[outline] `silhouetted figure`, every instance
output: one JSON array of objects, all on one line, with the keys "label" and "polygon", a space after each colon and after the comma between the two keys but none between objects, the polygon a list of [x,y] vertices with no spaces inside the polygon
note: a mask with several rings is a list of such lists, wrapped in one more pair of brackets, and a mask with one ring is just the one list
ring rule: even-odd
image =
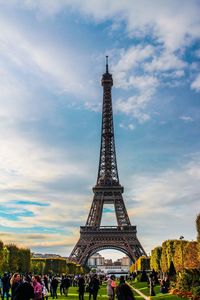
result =
[{"label": "silhouetted figure", "polygon": [[149,281],[148,278],[147,274],[145,270],[143,270],[141,275],[140,282],[148,282]]},{"label": "silhouetted figure", "polygon": [[6,296],[6,300],[9,300],[9,296],[10,284],[10,278],[9,274],[5,273],[4,274],[1,280],[2,282],[2,300],[4,300],[5,295]]},{"label": "silhouetted figure", "polygon": [[81,275],[78,280],[78,286],[79,300],[84,300],[85,285],[85,280],[83,275]]},{"label": "silhouetted figure", "polygon": [[51,284],[52,292],[52,296],[53,300],[55,297],[57,299],[58,298],[57,294],[57,290],[59,282],[58,281],[56,277],[55,276],[52,280]]},{"label": "silhouetted figure", "polygon": [[18,273],[14,273],[14,274],[11,278],[10,282],[11,286],[11,300],[15,300],[13,299],[15,298],[17,289],[21,282],[20,283],[21,279],[20,274]]},{"label": "silhouetted figure", "polygon": [[[21,283],[18,287],[16,291],[16,299],[19,300],[27,300],[34,299],[35,294],[34,293],[34,289],[31,283],[31,277],[28,275],[26,275],[24,280],[25,281]],[[14,299],[15,300],[15,296]]]},{"label": "silhouetted figure", "polygon": [[153,274],[150,274],[149,279],[149,283],[150,293],[149,291],[150,295],[151,296],[155,296],[156,295],[154,289],[154,281]]},{"label": "silhouetted figure", "polygon": [[71,281],[69,277],[67,275],[64,279],[63,283],[63,287],[65,296],[68,296],[69,287],[71,286]]},{"label": "silhouetted figure", "polygon": [[91,300],[91,296],[93,295],[93,300],[96,300],[100,284],[100,283],[97,277],[97,274],[95,274],[92,278],[89,284],[89,300]]},{"label": "silhouetted figure", "polygon": [[118,300],[131,300],[135,299],[133,292],[131,288],[125,281],[124,276],[120,276],[119,284],[116,289],[116,295]]}]

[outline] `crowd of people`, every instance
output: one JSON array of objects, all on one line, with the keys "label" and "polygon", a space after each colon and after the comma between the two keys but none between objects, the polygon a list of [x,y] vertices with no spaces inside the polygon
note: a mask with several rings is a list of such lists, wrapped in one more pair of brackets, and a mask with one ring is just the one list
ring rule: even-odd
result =
[{"label": "crowd of people", "polygon": [[[56,276],[53,277],[45,275],[43,276],[27,274],[21,277],[19,273],[15,273],[12,275],[8,273],[4,273],[4,274],[0,280],[0,284],[1,300],[31,300],[29,299],[37,300],[48,300],[49,295],[53,299],[58,299],[57,291],[59,284],[59,278]],[[70,284],[69,280],[67,276],[63,276],[61,281],[60,288],[60,293],[67,295]]]},{"label": "crowd of people", "polygon": [[107,286],[107,290],[108,300],[115,300],[115,296],[119,300],[133,300],[134,296],[131,288],[125,281],[124,277],[121,276],[118,284],[116,283],[116,279],[114,275],[104,278],[100,277],[96,274],[90,275],[86,275],[72,276],[62,275],[62,277],[54,276],[49,276],[45,275],[43,276],[27,274],[24,276],[22,276],[18,273],[11,274],[5,273],[0,279],[0,292],[2,300],[48,300],[50,296],[53,299],[58,299],[58,287],[59,289],[60,295],[68,296],[69,286],[76,286],[78,292],[79,300],[84,300],[85,291],[89,293],[89,300],[96,300],[97,298],[98,292],[103,281]]}]

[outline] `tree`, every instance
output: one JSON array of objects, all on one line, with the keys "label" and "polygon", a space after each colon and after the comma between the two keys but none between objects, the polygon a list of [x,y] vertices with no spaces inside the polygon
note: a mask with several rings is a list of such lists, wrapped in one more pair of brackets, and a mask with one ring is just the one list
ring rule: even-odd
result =
[{"label": "tree", "polygon": [[18,270],[18,258],[19,250],[15,244],[10,244],[6,246],[9,251],[9,260],[8,262],[9,266],[9,270],[7,271],[13,272],[17,272]]},{"label": "tree", "polygon": [[3,250],[4,246],[3,248],[3,243],[4,242],[0,241],[0,273],[3,273],[4,270],[2,269],[3,259]]},{"label": "tree", "polygon": [[159,272],[161,269],[161,259],[162,251],[162,247],[158,247],[154,248],[151,252],[150,265],[151,269],[153,269],[157,272]]},{"label": "tree", "polygon": [[145,256],[142,256],[138,258],[137,263],[137,270],[141,271],[144,270],[149,270],[150,268],[150,258],[149,258]]},{"label": "tree", "polygon": [[200,213],[197,215],[196,222],[197,236],[197,241],[200,242]]},{"label": "tree", "polygon": [[8,271],[9,269],[9,251],[5,245],[3,248],[3,253],[2,268],[2,273]]},{"label": "tree", "polygon": [[31,256],[30,249],[26,249],[22,248],[18,250],[18,271],[24,274],[30,271],[30,258]]},{"label": "tree", "polygon": [[161,267],[163,272],[167,272],[169,270],[171,261],[173,261],[174,257],[175,249],[175,241],[177,240],[166,240],[168,241],[164,241],[162,245],[161,263]]}]

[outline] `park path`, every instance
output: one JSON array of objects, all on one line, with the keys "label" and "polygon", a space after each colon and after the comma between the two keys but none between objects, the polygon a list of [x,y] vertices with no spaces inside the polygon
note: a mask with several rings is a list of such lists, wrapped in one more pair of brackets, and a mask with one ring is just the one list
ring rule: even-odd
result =
[{"label": "park path", "polygon": [[140,291],[139,290],[134,288],[134,287],[131,286],[132,289],[138,294],[146,300],[149,300],[151,298],[145,295]]},{"label": "park path", "polygon": [[150,300],[150,297],[147,296],[142,293],[142,292],[135,288],[131,285],[128,283],[127,283],[130,287],[132,289],[138,294],[146,300]]}]

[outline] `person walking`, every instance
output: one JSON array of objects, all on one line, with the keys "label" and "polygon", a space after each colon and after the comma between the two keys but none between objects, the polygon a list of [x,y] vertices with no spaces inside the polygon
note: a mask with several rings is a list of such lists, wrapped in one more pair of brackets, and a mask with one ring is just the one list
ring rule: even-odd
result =
[{"label": "person walking", "polygon": [[34,300],[42,300],[42,283],[40,277],[41,276],[36,275],[31,277],[33,278],[32,279],[34,291]]},{"label": "person walking", "polygon": [[156,295],[154,289],[154,277],[152,273],[149,275],[149,290],[150,288],[149,292],[150,296],[155,296]]},{"label": "person walking", "polygon": [[19,273],[14,273],[10,280],[11,290],[11,300],[14,300],[14,298],[16,294],[17,289],[20,284],[21,278]]},{"label": "person walking", "polygon": [[45,275],[44,274],[42,283],[43,287],[43,298],[46,300],[48,300],[49,292],[50,291],[49,286],[49,282],[48,277],[49,276]]},{"label": "person walking", "polygon": [[1,277],[2,285],[2,300],[4,300],[5,295],[6,296],[6,300],[9,300],[9,296],[10,284],[10,278],[9,274],[5,273],[4,274],[2,278]]},{"label": "person walking", "polygon": [[117,286],[116,279],[115,275],[111,275],[111,286],[113,291],[113,295],[112,300],[114,300],[115,299],[116,289]]},{"label": "person walking", "polygon": [[100,283],[98,277],[97,279],[97,274],[95,274],[91,279],[90,283],[89,284],[89,300],[91,300],[91,296],[93,295],[93,300],[96,300],[97,298],[98,291],[100,287]]},{"label": "person walking", "polygon": [[66,275],[63,282],[64,290],[64,295],[67,296],[68,296],[69,287],[71,286],[71,282],[69,277],[67,276]]},{"label": "person walking", "polygon": [[15,297],[14,295],[14,300],[27,300],[34,299],[35,294],[34,293],[34,289],[31,283],[31,277],[28,275],[26,275],[23,282],[17,287]]},{"label": "person walking", "polygon": [[52,292],[52,296],[53,300],[55,296],[56,300],[58,298],[57,293],[58,284],[59,284],[58,280],[54,275],[54,279],[53,277],[51,284]]},{"label": "person walking", "polygon": [[107,292],[108,300],[113,300],[113,296],[114,296],[112,285],[111,286],[112,281],[111,277],[109,277],[106,282],[107,284]]},{"label": "person walking", "polygon": [[133,292],[131,288],[125,281],[124,276],[120,276],[119,284],[116,289],[116,295],[118,300],[134,300],[135,298]]},{"label": "person walking", "polygon": [[81,275],[78,279],[78,286],[79,300],[84,300],[85,285],[85,280],[83,275]]}]

